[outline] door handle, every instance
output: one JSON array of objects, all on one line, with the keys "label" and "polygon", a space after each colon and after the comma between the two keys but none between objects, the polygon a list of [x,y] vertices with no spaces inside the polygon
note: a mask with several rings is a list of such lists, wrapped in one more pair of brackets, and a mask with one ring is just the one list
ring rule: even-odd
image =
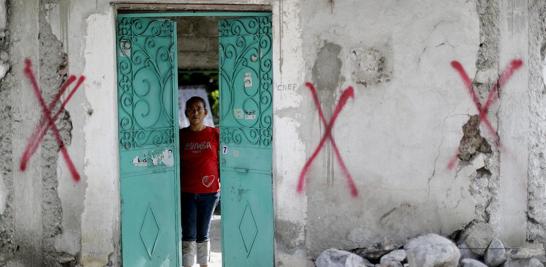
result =
[{"label": "door handle", "polygon": [[248,173],[249,171],[249,169],[247,168],[238,167],[234,167],[234,170],[239,173]]}]

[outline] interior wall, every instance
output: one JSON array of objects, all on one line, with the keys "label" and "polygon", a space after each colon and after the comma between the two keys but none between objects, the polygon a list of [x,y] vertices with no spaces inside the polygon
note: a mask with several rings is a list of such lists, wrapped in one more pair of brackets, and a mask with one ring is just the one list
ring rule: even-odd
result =
[{"label": "interior wall", "polygon": [[179,69],[218,69],[218,30],[217,23],[220,18],[214,17],[180,17],[176,19],[177,25],[178,51],[178,57]]}]

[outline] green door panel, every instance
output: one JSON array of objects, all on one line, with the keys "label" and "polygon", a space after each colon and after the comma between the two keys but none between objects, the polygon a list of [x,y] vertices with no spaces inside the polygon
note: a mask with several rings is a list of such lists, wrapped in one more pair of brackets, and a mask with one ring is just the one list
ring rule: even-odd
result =
[{"label": "green door panel", "polygon": [[[175,203],[174,194],[166,194],[162,192],[171,192],[174,186],[171,173],[158,173],[156,174],[149,174],[142,177],[134,177],[122,180],[121,185],[124,192],[124,197],[122,211],[122,238],[124,266],[176,266],[177,257],[176,238],[172,229],[170,229],[172,222],[176,221],[175,214],[172,210],[165,208],[163,203]],[[169,207],[173,205],[165,205]]]},{"label": "green door panel", "polygon": [[271,180],[271,174],[259,174],[248,172],[239,172],[225,169],[222,173],[223,177],[222,190],[222,222],[224,226],[223,231],[223,260],[224,266],[273,266],[273,232],[272,203],[271,193],[266,193],[272,191]]},{"label": "green door panel", "polygon": [[118,114],[120,167],[122,256],[124,266],[169,266],[178,267],[180,263],[180,247],[179,166],[178,162],[179,152],[178,136],[177,99],[176,24],[171,20],[159,18],[119,17],[117,23]]},{"label": "green door panel", "polygon": [[273,223],[271,147],[272,137],[272,62],[271,39],[271,16],[260,16],[219,20],[220,98],[220,137],[221,141],[220,154],[220,161],[222,188],[222,233],[223,263],[225,267],[240,266],[273,266]]}]

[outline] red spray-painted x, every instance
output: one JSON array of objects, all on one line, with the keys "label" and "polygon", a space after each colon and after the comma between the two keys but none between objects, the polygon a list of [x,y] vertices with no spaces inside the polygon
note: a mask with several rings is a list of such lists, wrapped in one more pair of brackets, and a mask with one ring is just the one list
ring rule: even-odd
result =
[{"label": "red spray-painted x", "polygon": [[[498,92],[506,83],[516,70],[523,66],[523,61],[519,59],[513,59],[501,74],[497,81],[492,85],[485,103],[482,105],[475,91],[471,80],[465,71],[462,65],[457,61],[452,61],[451,66],[457,71],[461,78],[479,113],[480,123],[483,122],[488,130],[494,137],[495,144],[499,147],[501,147],[499,136],[488,118],[488,112],[490,107],[497,98],[498,100]],[[453,169],[458,159],[458,151],[448,163],[448,169]]]},{"label": "red spray-painted x", "polygon": [[358,195],[358,191],[354,183],[352,176],[349,171],[344,162],[334,139],[332,136],[332,129],[339,114],[345,105],[349,98],[354,98],[354,89],[350,86],[342,92],[341,96],[335,108],[332,116],[329,122],[326,120],[319,100],[316,88],[310,83],[305,83],[306,87],[311,91],[314,103],[316,105],[320,119],[325,127],[325,131],[318,145],[310,157],[305,164],[300,174],[297,189],[298,192],[303,192],[305,177],[312,163],[318,155],[325,143],[327,139],[329,139],[338,162],[344,175],[346,176],[350,191],[352,196],[355,197]]},{"label": "red spray-painted x", "polygon": [[80,176],[73,163],[68,153],[62,140],[58,129],[55,124],[55,122],[64,110],[68,102],[79,88],[85,79],[85,76],[81,75],[78,80],[74,88],[70,92],[65,100],[61,102],[61,106],[52,117],[52,110],[58,103],[62,95],[66,90],[77,78],[72,74],[61,87],[59,91],[49,105],[48,107],[41,93],[35,76],[32,69],[32,64],[30,60],[26,58],[25,63],[24,73],[30,81],[34,93],[37,98],[43,113],[40,121],[32,135],[24,151],[20,161],[20,170],[25,172],[29,160],[36,151],[39,145],[46,133],[48,129],[51,129],[64,159],[73,178],[76,182],[80,180]]}]

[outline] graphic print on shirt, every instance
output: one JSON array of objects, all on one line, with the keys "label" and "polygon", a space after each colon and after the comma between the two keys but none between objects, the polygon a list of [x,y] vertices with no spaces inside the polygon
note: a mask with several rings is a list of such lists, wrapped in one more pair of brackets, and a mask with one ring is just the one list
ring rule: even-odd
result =
[{"label": "graphic print on shirt", "polygon": [[182,152],[181,150],[181,158],[183,163],[181,166],[181,178],[182,192],[193,193],[213,193],[218,192],[220,188],[219,179],[218,159],[219,141],[219,132],[217,128],[207,127],[201,131],[193,132],[188,127],[180,130]]},{"label": "graphic print on shirt", "polygon": [[212,149],[212,145],[211,145],[210,141],[205,141],[201,142],[194,142],[186,143],[184,147],[185,151],[189,151],[194,154],[201,153],[205,150]]},{"label": "graphic print on shirt", "polygon": [[203,176],[202,180],[202,184],[206,187],[208,188],[212,185],[215,180],[216,179],[214,175],[209,175],[207,176]]}]

